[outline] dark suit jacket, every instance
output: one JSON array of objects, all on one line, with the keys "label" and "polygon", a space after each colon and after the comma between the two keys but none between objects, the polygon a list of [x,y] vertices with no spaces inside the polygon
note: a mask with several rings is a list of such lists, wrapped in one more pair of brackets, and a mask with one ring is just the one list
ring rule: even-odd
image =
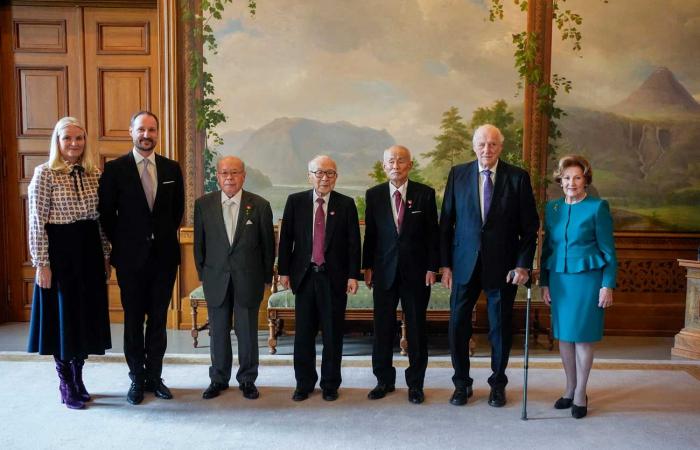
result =
[{"label": "dark suit jacket", "polygon": [[105,164],[99,186],[99,211],[101,225],[112,245],[111,264],[117,268],[137,269],[145,265],[151,248],[160,262],[174,268],[180,263],[180,252],[177,233],[184,211],[184,188],[182,174],[178,163],[156,154],[157,188],[153,211],[149,209],[132,151]]},{"label": "dark suit jacket", "polygon": [[373,270],[373,282],[376,288],[387,290],[391,287],[399,272],[403,281],[414,284],[418,287],[425,286],[425,275],[428,270],[437,272],[439,267],[439,239],[435,190],[423,184],[408,181],[405,203],[406,208],[400,234],[397,232],[393,217],[389,182],[371,188],[366,192],[365,233],[363,249],[363,267]]},{"label": "dark suit jacket", "polygon": [[[329,198],[326,221],[324,254],[331,285],[337,296],[346,293],[348,278],[358,279],[361,255],[359,225],[357,210],[353,199],[342,194],[332,191]],[[285,206],[279,245],[278,267],[280,275],[290,276],[292,289],[296,293],[310,267],[313,247],[313,189],[289,195]]]},{"label": "dark suit jacket", "polygon": [[230,279],[233,281],[233,298],[244,307],[258,307],[264,295],[264,284],[272,282],[274,258],[274,234],[271,208],[268,201],[257,195],[243,190],[236,229],[232,245],[229,244],[222,212],[221,191],[216,191],[205,195],[196,200],[194,212],[194,257],[196,269],[202,283],[207,304],[211,306],[219,306],[224,302]]},{"label": "dark suit jacket", "polygon": [[486,221],[482,224],[479,194],[478,162],[474,161],[453,167],[449,175],[443,201],[440,223],[441,266],[452,268],[454,283],[467,283],[470,279],[480,252],[481,254],[483,288],[503,288],[508,271],[516,267],[531,268],[535,250],[539,221],[529,176],[526,171],[499,160],[491,205]]}]

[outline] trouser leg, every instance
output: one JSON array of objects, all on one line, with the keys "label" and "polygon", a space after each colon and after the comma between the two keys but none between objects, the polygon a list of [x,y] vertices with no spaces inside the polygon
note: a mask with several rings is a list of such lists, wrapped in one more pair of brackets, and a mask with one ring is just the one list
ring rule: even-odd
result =
[{"label": "trouser leg", "polygon": [[407,329],[409,367],[405,371],[406,382],[409,388],[413,387],[423,389],[424,380],[428,361],[428,351],[426,331],[426,311],[430,293],[430,287],[411,288],[403,284],[400,290],[402,306]]},{"label": "trouser leg", "polygon": [[255,382],[258,375],[259,358],[258,337],[257,323],[259,307],[246,307],[236,305],[234,299],[234,311],[233,316],[235,333],[237,338],[238,350],[239,368],[236,377],[239,384],[246,382]]},{"label": "trouser leg", "polygon": [[309,274],[300,286],[295,296],[295,311],[296,327],[294,341],[294,368],[297,388],[307,392],[312,391],[318,378],[316,370],[316,356],[315,341],[319,324],[314,289],[313,274]]},{"label": "trouser leg", "polygon": [[374,311],[373,318],[373,325],[374,331],[372,361],[373,372],[377,379],[378,383],[395,384],[396,371],[393,365],[393,356],[394,340],[397,332],[396,321],[396,310],[399,297],[397,289],[394,284],[389,290],[384,290],[374,287],[373,292]]}]

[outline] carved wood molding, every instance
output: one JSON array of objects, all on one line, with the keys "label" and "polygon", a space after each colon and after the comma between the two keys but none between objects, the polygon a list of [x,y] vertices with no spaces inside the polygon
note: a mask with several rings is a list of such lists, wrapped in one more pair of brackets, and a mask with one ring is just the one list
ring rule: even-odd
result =
[{"label": "carved wood molding", "polygon": [[662,260],[634,259],[627,259],[618,262],[617,291],[631,293],[666,293],[671,294],[680,293],[684,293],[686,289],[686,272],[684,268],[680,267],[675,259]]},{"label": "carved wood molding", "polygon": [[11,0],[9,5],[20,6],[41,6],[64,7],[104,7],[112,8],[117,7],[154,9],[158,7],[158,0],[141,0],[137,1],[129,0]]},{"label": "carved wood molding", "polygon": [[[184,113],[183,121],[181,125],[183,136],[181,144],[183,151],[179,154],[185,178],[185,214],[184,225],[193,226],[193,214],[195,198],[200,194],[202,188],[198,189],[197,184],[201,177],[199,173],[200,169],[197,160],[202,158],[199,141],[203,140],[202,133],[196,130],[196,115],[195,104],[197,92],[190,88],[192,78],[189,69],[191,65],[194,52],[199,52],[203,48],[195,43],[194,30],[195,24],[193,20],[183,20],[180,15],[178,20],[182,20],[182,47],[180,52],[183,72],[182,95],[182,109]],[[192,11],[200,5],[197,0],[182,0],[182,5]]]}]

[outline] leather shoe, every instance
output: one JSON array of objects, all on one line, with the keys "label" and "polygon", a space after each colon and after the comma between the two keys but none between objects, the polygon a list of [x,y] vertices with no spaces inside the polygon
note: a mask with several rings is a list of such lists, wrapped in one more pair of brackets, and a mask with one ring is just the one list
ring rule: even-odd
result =
[{"label": "leather shoe", "polygon": [[489,395],[488,404],[493,407],[502,407],[506,404],[505,387],[492,387]]},{"label": "leather shoe", "polygon": [[292,398],[293,401],[298,402],[308,399],[309,393],[298,388],[294,390],[294,392]]},{"label": "leather shoe", "polygon": [[203,392],[202,397],[204,399],[211,399],[219,396],[221,391],[228,389],[228,384],[215,382],[211,382],[207,389]]},{"label": "leather shoe", "polygon": [[[575,404],[572,403],[571,410],[572,417],[579,419],[585,417],[587,414],[587,405],[585,406],[579,406]],[[588,399],[586,395],[586,401],[588,404]]]},{"label": "leather shoe", "polygon": [[554,406],[555,409],[566,409],[571,408],[573,403],[573,399],[571,398],[560,397],[555,403]]},{"label": "leather shoe", "polygon": [[409,388],[408,393],[408,398],[409,402],[415,404],[419,404],[423,403],[425,398],[424,394],[423,389],[419,388]]},{"label": "leather shoe", "polygon": [[338,390],[336,389],[327,388],[322,390],[322,398],[327,401],[333,401],[337,400],[338,396]]},{"label": "leather shoe", "polygon": [[172,399],[173,396],[169,388],[164,384],[162,379],[158,378],[160,379],[147,380],[143,387],[144,391],[153,392],[155,396],[161,399]]},{"label": "leather shoe", "polygon": [[452,405],[458,406],[465,405],[469,398],[473,396],[473,390],[472,386],[467,386],[463,388],[456,388],[451,397],[449,401]]},{"label": "leather shoe", "polygon": [[379,383],[368,393],[367,397],[371,400],[375,400],[380,399],[385,397],[387,393],[395,391],[395,385],[393,384]]},{"label": "leather shoe", "polygon": [[127,396],[127,402],[133,405],[138,405],[143,401],[144,397],[144,386],[140,383],[132,382],[128,391]]},{"label": "leather shoe", "polygon": [[243,391],[243,396],[248,399],[257,399],[259,396],[259,392],[254,383],[255,382],[244,382],[239,385],[239,390]]}]

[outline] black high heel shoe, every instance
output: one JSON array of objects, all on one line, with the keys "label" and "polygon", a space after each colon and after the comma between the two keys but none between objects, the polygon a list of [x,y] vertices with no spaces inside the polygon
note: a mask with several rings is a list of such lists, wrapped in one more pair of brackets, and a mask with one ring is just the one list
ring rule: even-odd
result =
[{"label": "black high heel shoe", "polygon": [[555,403],[554,406],[555,409],[559,409],[561,410],[571,408],[573,403],[573,399],[571,398],[560,397]]},{"label": "black high heel shoe", "polygon": [[579,406],[575,404],[572,403],[571,410],[572,417],[576,418],[574,419],[579,419],[585,417],[587,414],[588,397],[586,395],[586,406]]}]

